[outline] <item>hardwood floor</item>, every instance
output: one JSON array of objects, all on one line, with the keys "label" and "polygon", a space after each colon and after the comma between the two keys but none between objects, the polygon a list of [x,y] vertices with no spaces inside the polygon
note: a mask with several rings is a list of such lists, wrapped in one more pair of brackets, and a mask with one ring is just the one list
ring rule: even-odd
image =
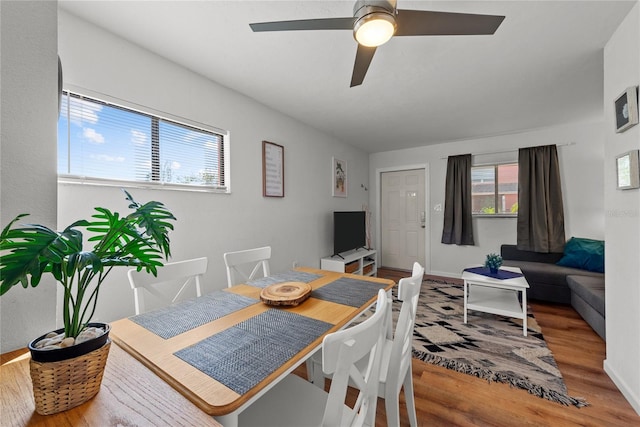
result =
[{"label": "hardwood floor", "polygon": [[[563,376],[570,396],[585,398],[589,406],[581,408],[569,407],[531,395],[524,390],[513,388],[506,384],[494,383],[432,365],[413,359],[414,390],[419,426],[615,426],[640,426],[640,416],[635,412],[603,370],[603,362],[605,358],[605,343],[570,306],[532,302],[530,306]],[[407,272],[388,269],[379,269],[378,276],[397,280],[407,276]],[[383,400],[378,401],[376,426],[386,426],[386,417]],[[402,427],[409,425],[402,394],[400,411]],[[302,369],[296,373],[304,374]]]}]

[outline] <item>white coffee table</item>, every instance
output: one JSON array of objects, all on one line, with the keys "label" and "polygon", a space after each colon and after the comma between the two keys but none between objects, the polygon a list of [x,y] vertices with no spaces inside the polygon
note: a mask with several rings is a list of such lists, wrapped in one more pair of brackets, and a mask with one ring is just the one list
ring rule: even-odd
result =
[{"label": "white coffee table", "polygon": [[[526,290],[530,287],[524,276],[502,280],[467,271],[463,271],[462,278],[464,281],[464,323],[467,324],[467,310],[473,310],[520,319],[523,321],[523,334],[527,337],[527,305]],[[501,267],[501,270],[522,274],[521,270],[516,267]],[[521,293],[522,304],[520,304],[517,293]]]}]

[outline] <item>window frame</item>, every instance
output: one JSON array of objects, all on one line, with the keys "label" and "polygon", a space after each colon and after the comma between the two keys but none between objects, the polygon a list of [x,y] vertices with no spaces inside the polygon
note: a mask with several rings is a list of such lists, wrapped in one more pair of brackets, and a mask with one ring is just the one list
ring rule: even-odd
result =
[{"label": "window frame", "polygon": [[[471,175],[473,175],[473,168],[486,168],[493,167],[495,180],[494,187],[494,207],[497,207],[499,202],[499,194],[498,181],[499,177],[498,170],[499,166],[510,165],[514,165],[519,166],[517,161],[503,161],[499,162],[491,162],[475,164],[472,165],[472,171]],[[509,212],[497,213],[489,214],[491,213],[475,213],[472,208],[472,218],[518,218],[518,212],[514,213]],[[472,201],[473,199],[473,180],[472,182]],[[517,190],[516,194],[518,194]]]},{"label": "window frame", "polygon": [[[58,183],[69,184],[80,184],[115,187],[154,189],[191,192],[199,192],[225,194],[231,194],[230,153],[230,132],[210,125],[137,104],[132,102],[83,88],[67,85],[62,92],[63,97],[71,93],[111,107],[127,110],[152,118],[154,122],[165,121],[174,125],[217,134],[222,138],[222,160],[218,166],[223,171],[224,187],[200,185],[194,185],[156,181],[128,180],[85,176],[72,174],[59,173],[56,166]],[[60,111],[61,116],[64,111]]]}]

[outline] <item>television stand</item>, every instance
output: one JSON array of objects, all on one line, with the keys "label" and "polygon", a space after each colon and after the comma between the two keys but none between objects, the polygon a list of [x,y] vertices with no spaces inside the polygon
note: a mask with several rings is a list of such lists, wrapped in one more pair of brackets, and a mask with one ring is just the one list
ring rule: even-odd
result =
[{"label": "television stand", "polygon": [[[321,259],[321,269],[326,270],[344,273],[349,273],[368,276],[377,276],[377,250],[361,248],[359,249],[350,251],[339,254],[335,254]],[[335,259],[336,255],[342,259]]]}]

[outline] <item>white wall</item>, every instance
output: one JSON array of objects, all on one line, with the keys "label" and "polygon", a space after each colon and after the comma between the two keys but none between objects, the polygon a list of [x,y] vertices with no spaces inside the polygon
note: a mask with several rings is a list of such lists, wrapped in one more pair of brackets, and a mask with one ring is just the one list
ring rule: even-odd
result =
[{"label": "white wall", "polygon": [[605,140],[604,186],[606,215],[605,220],[606,250],[606,321],[607,355],[604,365],[606,372],[640,415],[640,310],[640,207],[640,189],[620,191],[616,189],[615,156],[640,148],[640,125],[635,126],[620,134],[614,133],[615,125],[613,102],[627,87],[640,85],[640,4],[636,4],[606,45],[604,52],[604,80]]},{"label": "white wall", "polygon": [[[171,234],[173,261],[200,256],[209,257],[209,270],[205,279],[204,292],[226,286],[226,275],[222,256],[224,252],[266,245],[273,246],[271,269],[275,272],[291,268],[295,260],[301,265],[319,267],[319,258],[332,253],[332,210],[357,210],[368,201],[368,194],[359,185],[368,185],[368,156],[364,153],[183,68],[91,25],[73,15],[59,11],[59,48],[65,71],[65,85],[84,88],[230,131],[231,153],[231,195],[220,194],[140,189],[130,190],[138,201],[159,200],[166,204],[178,219],[175,231]],[[118,188],[60,184],[59,189],[59,227],[89,215],[96,205],[127,211],[124,197]],[[96,320],[109,321],[133,314],[133,295],[123,270],[113,272],[102,293]],[[261,152],[263,139],[284,145],[285,167],[285,195],[283,199],[262,197],[262,175]],[[332,198],[331,193],[331,160],[333,155],[348,162],[348,198]]]},{"label": "white wall", "polygon": [[[576,236],[598,239],[604,239],[603,178],[602,170],[604,133],[602,122],[572,124],[516,134],[446,143],[410,149],[370,154],[370,202],[372,211],[376,213],[376,175],[379,170],[422,163],[428,165],[429,174],[427,186],[429,199],[427,203],[428,224],[426,240],[428,258],[425,263],[430,274],[457,277],[466,265],[482,263],[489,252],[499,252],[502,243],[516,244],[516,218],[477,218],[473,220],[475,241],[475,246],[447,245],[440,243],[442,235],[446,168],[447,162],[446,157],[450,155],[501,152],[500,157],[512,157],[517,160],[517,148],[553,144],[575,144],[558,148],[562,178],[566,237]],[[485,159],[493,156],[483,155]]]},{"label": "white wall", "polygon": [[[57,79],[57,1],[45,2],[4,2],[0,4],[1,64],[0,127],[0,223],[3,227],[19,213],[32,213],[27,221],[40,223],[56,228],[56,167],[52,159],[56,158]],[[29,341],[55,328],[55,302],[56,282],[45,278],[36,289],[25,289],[19,284],[0,298],[0,353],[25,346]]]}]

